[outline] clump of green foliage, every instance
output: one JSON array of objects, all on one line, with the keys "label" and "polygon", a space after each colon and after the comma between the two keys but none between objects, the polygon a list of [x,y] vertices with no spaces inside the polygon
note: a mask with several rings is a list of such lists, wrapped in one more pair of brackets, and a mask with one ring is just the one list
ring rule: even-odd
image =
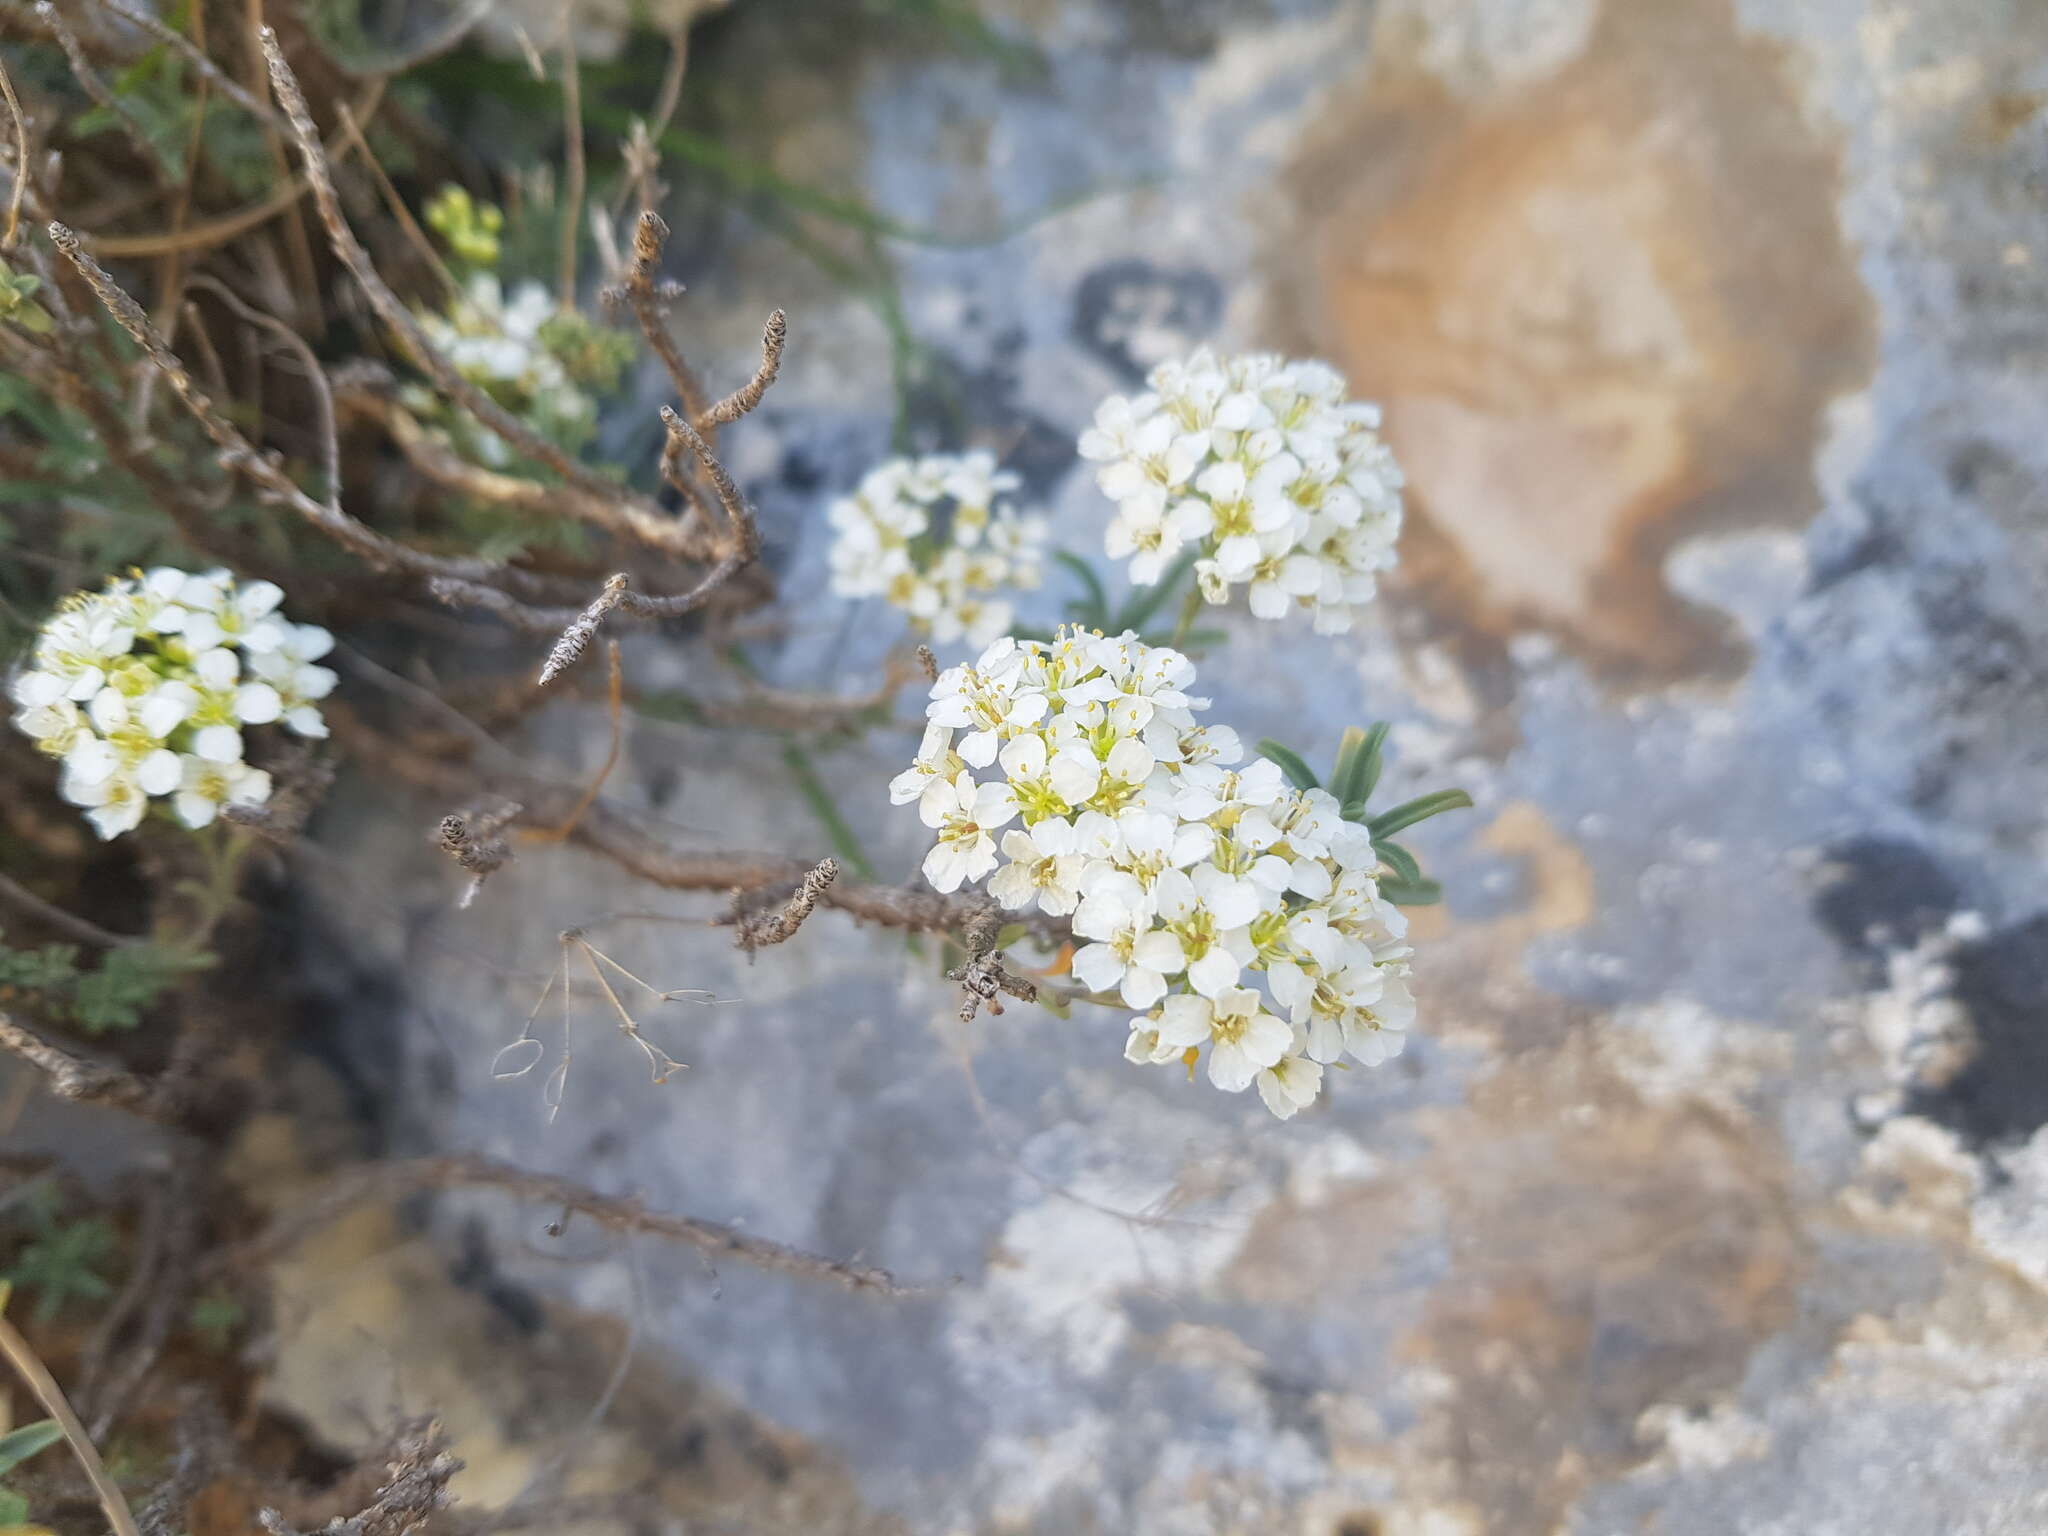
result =
[{"label": "clump of green foliage", "polygon": [[0,944],[0,996],[19,995],[48,1021],[74,1026],[91,1035],[137,1029],[150,1007],[183,977],[212,963],[212,957],[176,947],[143,942],[108,949],[96,966],[81,967],[79,945],[57,943],[19,949]]},{"label": "clump of green foliage", "polygon": [[14,1224],[24,1240],[3,1278],[8,1287],[34,1292],[36,1299],[31,1315],[38,1324],[50,1323],[72,1300],[99,1301],[111,1296],[114,1287],[106,1272],[118,1251],[118,1237],[110,1221],[99,1215],[69,1215],[66,1197],[47,1179],[25,1189],[18,1202],[20,1213]]}]

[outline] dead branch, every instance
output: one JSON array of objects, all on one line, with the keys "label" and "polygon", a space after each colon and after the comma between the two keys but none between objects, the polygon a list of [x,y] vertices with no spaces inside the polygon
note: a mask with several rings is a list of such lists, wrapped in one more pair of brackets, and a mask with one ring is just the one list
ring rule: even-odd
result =
[{"label": "dead branch", "polygon": [[0,872],[0,898],[75,941],[103,948],[116,948],[144,942],[140,937],[114,933],[45,900],[4,874]]},{"label": "dead branch", "polygon": [[599,594],[564,630],[549,654],[537,680],[537,685],[544,688],[581,658],[606,615],[620,605],[628,590],[628,578],[623,572],[608,578]]},{"label": "dead branch", "polygon": [[110,89],[93,68],[76,34],[66,23],[49,0],[39,0],[34,10],[56,36],[75,80],[96,105],[118,123],[131,146],[150,168],[151,174],[161,189],[168,191],[175,189],[176,181],[160,149],[144,130],[126,103]]},{"label": "dead branch", "polygon": [[930,1294],[933,1288],[903,1285],[887,1270],[819,1255],[751,1235],[722,1223],[650,1210],[637,1199],[606,1195],[557,1176],[532,1172],[477,1156],[446,1156],[368,1164],[335,1177],[291,1211],[278,1217],[263,1234],[225,1255],[223,1261],[252,1265],[278,1257],[358,1204],[371,1200],[392,1201],[426,1191],[455,1188],[486,1188],[500,1190],[556,1211],[571,1210],[610,1230],[664,1238],[799,1278],[829,1281],[853,1289],[896,1298]]},{"label": "dead branch", "polygon": [[69,1447],[99,1499],[115,1536],[138,1536],[135,1519],[119,1487],[108,1474],[92,1442],[48,1368],[10,1321],[0,1314],[0,1352],[47,1415],[56,1420]]},{"label": "dead branch", "polygon": [[713,405],[697,423],[699,430],[707,432],[716,426],[732,424],[754,409],[778,375],[781,356],[786,339],[787,325],[785,312],[779,309],[771,314],[764,327],[762,342],[762,361],[751,381]]},{"label": "dead branch", "polygon": [[524,809],[517,803],[508,801],[487,810],[450,813],[440,821],[437,831],[439,847],[472,877],[458,905],[467,909],[488,878],[514,859],[512,847],[500,834]]},{"label": "dead branch", "polygon": [[674,518],[584,466],[530,428],[469,381],[433,345],[409,310],[383,279],[347,221],[307,102],[272,29],[265,27],[259,34],[275,93],[290,122],[331,247],[412,361],[431,379],[437,390],[524,456],[546,467],[564,482],[555,500],[561,511],[681,558],[699,558],[706,552]]},{"label": "dead branch", "polygon": [[52,242],[79,272],[114,319],[144,351],[186,408],[220,449],[223,463],[248,475],[270,501],[288,506],[319,530],[375,566],[419,576],[482,582],[503,575],[503,568],[482,559],[435,556],[403,545],[362,525],[339,508],[305,494],[271,457],[259,451],[217,410],[170,349],[144,311],[82,247],[76,233],[54,221],[48,227]]},{"label": "dead branch", "polygon": [[947,972],[947,979],[960,983],[965,994],[959,1015],[962,1023],[971,1023],[985,1005],[995,1015],[1003,1012],[1000,997],[1005,994],[1026,1002],[1037,1000],[1037,984],[1006,969],[1003,954],[994,947],[1004,913],[992,906],[976,916],[962,931],[962,941],[968,955],[963,965]]},{"label": "dead branch", "polygon": [[[746,851],[687,851],[674,848],[656,824],[598,799],[576,822],[570,840],[610,859],[631,874],[668,889],[719,892],[793,889],[814,866],[814,861],[782,854]],[[332,731],[359,760],[371,761],[437,794],[474,794],[480,778],[492,791],[523,803],[519,823],[545,829],[561,825],[574,809],[583,792],[540,780],[528,770],[506,771],[518,760],[494,741],[487,756],[492,768],[478,763],[451,763],[423,754],[405,740],[371,728],[342,702],[329,700],[325,708]],[[951,894],[879,883],[837,880],[819,896],[819,904],[879,925],[914,932],[959,932],[978,920],[1006,916],[989,897],[972,891]],[[1046,943],[1058,943],[1070,935],[1066,922],[1037,913],[1006,914]]]},{"label": "dead branch", "polygon": [[[405,1536],[424,1524],[449,1502],[448,1484],[464,1464],[448,1452],[446,1439],[438,1423],[430,1419],[416,1419],[401,1425],[384,1453],[387,1479],[377,1488],[373,1503],[356,1515],[329,1521],[315,1536]],[[300,1536],[274,1508],[259,1511],[258,1521],[270,1536]]]},{"label": "dead branch", "polygon": [[630,308],[645,340],[662,364],[688,414],[694,419],[704,414],[706,404],[701,384],[683,357],[667,327],[667,301],[681,290],[656,281],[670,228],[653,210],[642,210],[635,228],[631,260],[623,285],[603,295],[614,303],[622,299]]},{"label": "dead branch", "polygon": [[561,12],[562,87],[565,148],[558,279],[558,304],[565,312],[576,308],[578,253],[587,181],[587,167],[583,137],[581,75],[576,45],[573,0],[564,0]]},{"label": "dead branch", "polygon": [[689,421],[669,407],[663,406],[660,413],[672,444],[679,438],[696,459],[709,480],[726,515],[732,550],[743,565],[758,556],[760,544],[758,528],[751,510],[746,504],[736,485],[705,439]]},{"label": "dead branch", "polygon": [[295,330],[278,318],[246,304],[224,284],[202,273],[188,278],[188,286],[210,292],[240,318],[277,340],[296,360],[315,395],[323,469],[327,487],[325,505],[332,516],[344,517],[340,504],[342,478],[335,399],[329,379],[309,345]]},{"label": "dead branch", "polygon": [[165,1188],[165,1214],[160,1263],[154,1271],[137,1328],[111,1373],[91,1396],[92,1413],[91,1434],[102,1441],[162,1353],[172,1331],[184,1314],[200,1252],[203,1172],[192,1149],[183,1147],[174,1151],[170,1178]]},{"label": "dead branch", "polygon": [[771,911],[744,912],[739,905],[745,891],[736,891],[734,911],[729,919],[736,929],[736,945],[747,952],[750,962],[759,948],[780,944],[792,937],[814,910],[820,898],[837,878],[838,863],[828,856],[807,872],[795,890],[781,906]]},{"label": "dead branch", "polygon": [[22,209],[29,175],[30,150],[26,120],[10,74],[0,60],[0,94],[4,94],[13,138],[14,157],[5,228],[0,233],[0,248],[12,252],[18,239]]},{"label": "dead branch", "polygon": [[0,1045],[42,1071],[50,1091],[57,1097],[75,1102],[103,1104],[148,1113],[150,1094],[145,1082],[122,1069],[94,1062],[50,1042],[16,1022],[6,1013],[0,1013]]},{"label": "dead branch", "polygon": [[[498,588],[473,579],[436,577],[429,580],[429,589],[436,597],[452,606],[480,609],[517,628],[539,633],[558,632],[575,623],[584,610],[565,607],[533,607]],[[736,552],[721,559],[689,591],[669,596],[651,596],[628,589],[622,592],[614,612],[640,621],[679,617],[705,605],[749,561]]]}]

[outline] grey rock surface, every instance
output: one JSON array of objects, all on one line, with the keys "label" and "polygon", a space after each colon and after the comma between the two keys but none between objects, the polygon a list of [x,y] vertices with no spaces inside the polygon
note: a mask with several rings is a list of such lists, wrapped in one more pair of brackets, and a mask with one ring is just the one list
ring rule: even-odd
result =
[{"label": "grey rock surface", "polygon": [[[352,872],[318,914],[327,936],[402,993],[351,1014],[366,1070],[389,1075],[402,1142],[512,1158],[950,1287],[933,1299],[883,1303],[644,1246],[632,1255],[646,1335],[679,1369],[845,1464],[868,1507],[912,1531],[1466,1533],[2024,1533],[2048,1520],[2048,476],[2048,10],[2032,0],[1391,0],[1368,4],[989,0],[986,19],[1043,54],[1042,77],[955,54],[868,52],[767,95],[754,128],[783,174],[851,188],[934,240],[889,243],[905,324],[939,367],[910,420],[930,440],[987,442],[1029,473],[1068,548],[1095,553],[1104,509],[1069,446],[1096,399],[1195,340],[1326,354],[1382,402],[1414,487],[1403,569],[1362,633],[1334,641],[1240,616],[1201,674],[1218,718],[1326,759],[1346,724],[1392,718],[1396,785],[1462,783],[1480,806],[1415,838],[1452,895],[1417,923],[1422,1032],[1396,1064],[1347,1074],[1300,1120],[1122,1063],[1123,1018],[1013,1009],[963,1028],[932,956],[828,914],[749,967],[693,901],[639,888],[579,851],[532,852],[465,912],[422,831],[441,810],[358,775],[323,823]],[[764,232],[711,253],[684,322],[718,375],[741,373],[760,311],[792,313],[784,382],[730,446],[770,528],[788,630],[762,652],[782,685],[865,692],[899,631],[886,611],[825,597],[823,504],[886,448],[894,405],[884,324]],[[614,790],[700,845],[825,851],[767,736],[637,722]],[[640,976],[737,1001],[666,1006],[645,1021],[692,1070],[660,1089],[584,994],[562,1114],[545,1125],[536,1080],[492,1081],[572,923]],[[922,829],[883,794],[913,738],[882,731],[820,765],[884,879],[914,870]],[[534,1256],[536,1218],[490,1210],[496,1262],[520,1285],[621,1309],[621,1262],[571,1267]],[[542,719],[520,746],[568,778],[597,766],[602,721],[572,706]],[[655,640],[629,654],[642,687],[693,686],[702,660]],[[741,7],[722,38],[737,58],[770,45]],[[396,925],[350,889],[400,901]]]}]

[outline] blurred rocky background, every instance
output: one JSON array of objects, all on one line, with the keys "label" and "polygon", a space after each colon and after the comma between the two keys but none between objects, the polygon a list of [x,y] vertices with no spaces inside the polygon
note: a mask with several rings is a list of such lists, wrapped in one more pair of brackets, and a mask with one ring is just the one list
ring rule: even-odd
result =
[{"label": "blurred rocky background", "polygon": [[[723,158],[665,163],[681,332],[716,381],[745,377],[763,312],[790,313],[783,380],[726,446],[761,511],[785,599],[754,646],[784,687],[865,694],[901,633],[888,610],[824,597],[825,504],[894,444],[995,448],[1055,516],[1057,542],[1093,554],[1106,510],[1071,447],[1096,400],[1196,342],[1326,356],[1379,401],[1413,486],[1402,567],[1361,632],[1333,641],[1239,617],[1201,670],[1218,718],[1327,760],[1346,725],[1391,718],[1393,785],[1459,783],[1479,804],[1416,835],[1450,897],[1417,918],[1420,1035],[1397,1063],[1346,1073],[1297,1121],[1122,1063],[1123,1018],[1018,1007],[963,1027],[932,955],[828,912],[751,967],[694,906],[569,849],[531,852],[465,911],[425,832],[442,810],[357,767],[318,824],[336,860],[299,916],[309,1047],[361,1149],[486,1152],[891,1270],[934,1294],[879,1300],[611,1236],[482,1195],[364,1212],[294,1260],[268,1403],[357,1450],[398,1410],[441,1412],[468,1467],[455,1489],[486,1505],[545,1490],[563,1526],[618,1529],[607,1494],[652,1487],[672,1529],[831,1532],[1299,1532],[1322,1536],[2022,1533],[2048,1527],[2048,11],[2035,0],[843,0],[736,0],[696,24],[682,124]],[[713,845],[827,852],[774,735],[633,718],[613,793]],[[533,1081],[492,1080],[573,924],[640,975],[732,1001],[662,1010],[662,1040],[691,1070],[654,1088],[637,1053],[590,1025],[552,1125]],[[823,785],[882,879],[912,876],[922,829],[883,794],[916,740],[903,729],[818,752]],[[528,726],[519,750],[583,773],[604,754],[602,710],[569,705]],[[659,72],[658,40],[594,5],[588,54]],[[682,647],[644,638],[627,652],[637,686],[690,690]],[[521,108],[482,95],[463,126],[481,152]],[[650,373],[614,430],[641,433],[663,385]],[[339,1154],[249,1140],[252,1167]]]}]

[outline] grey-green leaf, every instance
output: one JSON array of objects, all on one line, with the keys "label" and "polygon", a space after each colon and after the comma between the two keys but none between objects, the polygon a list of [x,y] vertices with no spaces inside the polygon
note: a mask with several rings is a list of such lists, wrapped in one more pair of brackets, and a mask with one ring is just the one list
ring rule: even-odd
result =
[{"label": "grey-green leaf", "polygon": [[55,1420],[46,1419],[28,1424],[0,1437],[0,1475],[4,1475],[31,1457],[63,1439],[63,1431]]},{"label": "grey-green leaf", "polygon": [[1263,756],[1276,763],[1297,790],[1306,790],[1318,787],[1318,781],[1315,774],[1298,754],[1272,739],[1261,739],[1257,745],[1257,751]]},{"label": "grey-green leaf", "polygon": [[1451,810],[1472,807],[1473,801],[1464,790],[1448,789],[1423,795],[1402,804],[1371,820],[1367,825],[1375,840],[1406,828],[1435,815]]}]

